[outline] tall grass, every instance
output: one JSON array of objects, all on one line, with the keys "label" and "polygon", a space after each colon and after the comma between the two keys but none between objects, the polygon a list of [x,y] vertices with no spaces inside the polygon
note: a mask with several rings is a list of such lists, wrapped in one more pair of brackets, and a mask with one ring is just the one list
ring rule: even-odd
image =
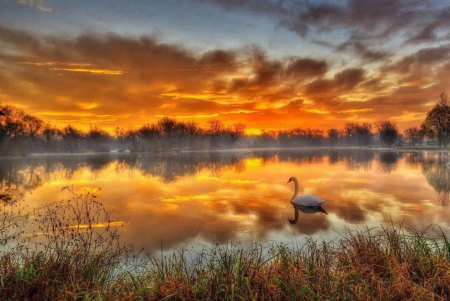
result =
[{"label": "tall grass", "polygon": [[[188,300],[199,299],[230,300],[450,300],[450,244],[445,234],[437,228],[431,228],[422,231],[402,225],[397,225],[342,233],[338,239],[332,242],[310,240],[295,246],[274,243],[270,245],[254,245],[249,248],[236,244],[223,246],[215,245],[198,251],[182,249],[169,256],[153,256],[142,253],[134,254],[131,247],[122,245],[112,217],[95,198],[95,193],[88,192],[80,195],[74,193],[71,199],[43,207],[27,217],[40,228],[32,236],[24,239],[0,230],[1,239],[14,240],[26,247],[9,250],[3,248],[0,257],[0,300],[113,300],[117,299],[132,300]],[[22,220],[15,219],[15,229],[20,229]],[[10,227],[12,223],[2,223]]]}]

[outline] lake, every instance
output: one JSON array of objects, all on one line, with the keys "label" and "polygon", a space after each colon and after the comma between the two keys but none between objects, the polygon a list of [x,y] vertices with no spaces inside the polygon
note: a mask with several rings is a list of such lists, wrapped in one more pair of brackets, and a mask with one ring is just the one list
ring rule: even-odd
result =
[{"label": "lake", "polygon": [[[432,224],[439,225],[445,233],[450,234],[449,206],[450,182],[449,154],[445,152],[401,152],[367,149],[322,149],[225,151],[221,152],[197,152],[161,155],[140,154],[58,155],[0,160],[0,178],[2,191],[15,191],[22,196],[28,208],[35,208],[58,200],[70,198],[70,192],[61,188],[69,186],[78,194],[95,187],[97,198],[115,218],[123,241],[150,251],[169,251],[191,245],[225,244],[235,242],[246,244],[275,241],[286,243],[309,237],[331,239],[346,229],[376,227],[392,223],[404,223],[424,228]],[[291,175],[299,179],[300,193],[312,193],[327,201],[323,206],[327,213],[306,214],[300,211],[297,223],[291,224],[287,219],[293,219],[295,211],[290,202],[294,189],[293,183],[286,184]]]}]

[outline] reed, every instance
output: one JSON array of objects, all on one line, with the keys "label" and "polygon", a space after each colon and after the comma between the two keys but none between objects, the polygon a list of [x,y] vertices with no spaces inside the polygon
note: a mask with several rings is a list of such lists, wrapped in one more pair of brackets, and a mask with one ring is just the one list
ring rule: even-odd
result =
[{"label": "reed", "polygon": [[[239,244],[216,245],[197,251],[193,249],[182,249],[169,256],[154,256],[143,253],[135,254],[130,246],[122,245],[111,216],[95,198],[95,194],[89,192],[81,195],[73,194],[72,199],[48,205],[33,213],[35,223],[41,226],[39,232],[18,242],[22,247],[11,249],[3,248],[0,257],[0,300],[199,300],[207,299],[220,300],[438,300],[450,300],[450,244],[447,236],[437,227],[430,227],[423,231],[404,225],[391,225],[374,229],[347,231],[331,242],[308,239],[304,243],[287,245],[277,243],[244,247]],[[3,223],[17,232],[25,218],[17,219],[11,223]],[[19,236],[8,234],[0,229],[1,239],[20,240]],[[103,222],[104,228],[94,227]]]}]

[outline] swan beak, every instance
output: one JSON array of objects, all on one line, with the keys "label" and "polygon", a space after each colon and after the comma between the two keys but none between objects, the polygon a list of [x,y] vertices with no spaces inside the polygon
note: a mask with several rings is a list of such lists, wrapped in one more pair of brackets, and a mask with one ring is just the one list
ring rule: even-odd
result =
[{"label": "swan beak", "polygon": [[291,182],[291,181],[290,179],[287,183],[287,184]]}]

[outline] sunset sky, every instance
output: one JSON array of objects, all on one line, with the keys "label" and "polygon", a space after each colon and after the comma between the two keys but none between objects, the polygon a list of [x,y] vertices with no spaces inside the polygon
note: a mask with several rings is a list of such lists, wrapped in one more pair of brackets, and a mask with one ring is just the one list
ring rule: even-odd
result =
[{"label": "sunset sky", "polygon": [[307,1],[285,0],[130,0],[126,1],[74,0],[0,0],[0,103],[19,106],[28,113],[59,126],[70,124],[86,130],[92,124],[112,132],[115,127],[136,128],[147,123],[152,123],[164,116],[173,117],[183,121],[195,121],[204,127],[209,119],[218,119],[229,125],[239,122],[246,124],[250,134],[262,130],[279,130],[296,127],[337,128],[348,122],[370,122],[389,120],[396,122],[402,130],[421,123],[441,92],[450,92],[450,0],[311,0]]}]

